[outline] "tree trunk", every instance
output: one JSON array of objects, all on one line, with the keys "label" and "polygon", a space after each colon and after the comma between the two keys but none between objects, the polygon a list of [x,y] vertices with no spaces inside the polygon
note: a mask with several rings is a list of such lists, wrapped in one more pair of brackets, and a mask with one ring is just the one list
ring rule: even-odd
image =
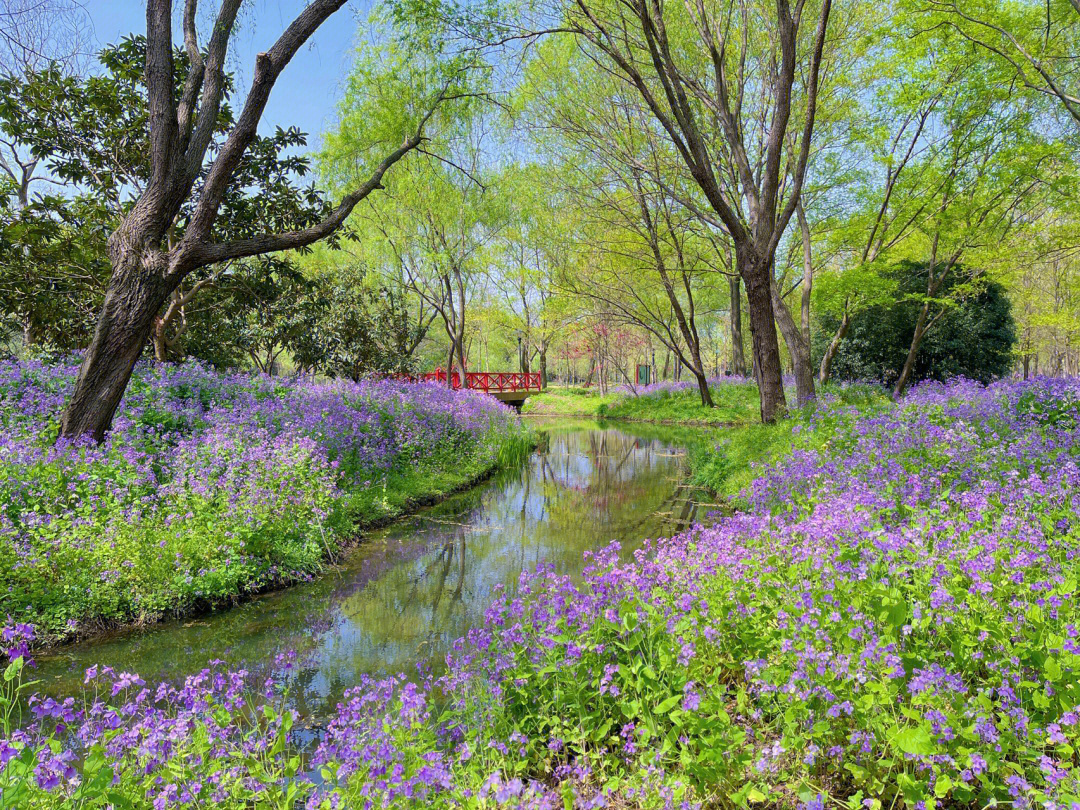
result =
[{"label": "tree trunk", "polygon": [[819,383],[824,386],[830,379],[832,363],[839,350],[841,344],[850,328],[851,320],[847,302],[846,302],[841,322],[829,344],[822,358],[819,371]]},{"label": "tree trunk", "polygon": [[707,381],[706,374],[702,371],[695,370],[694,372],[703,406],[710,408],[715,407]]},{"label": "tree trunk", "polygon": [[746,369],[743,342],[741,307],[741,279],[737,274],[728,277],[729,285],[729,292],[731,300],[730,315],[730,333],[732,344],[731,369],[732,374],[738,376],[746,376]]},{"label": "tree trunk", "polygon": [[546,390],[547,386],[547,345],[546,340],[541,342],[539,352],[538,358],[541,388]]},{"label": "tree trunk", "polygon": [[695,342],[690,345],[690,349],[692,365],[691,370],[696,379],[701,397],[702,405],[709,408],[715,407],[708,384],[705,369],[701,359],[699,342]]},{"label": "tree trunk", "polygon": [[161,273],[146,273],[141,256],[129,252],[126,266],[115,266],[91,343],[81,366],[73,395],[64,411],[61,422],[60,436],[68,440],[89,434],[97,443],[103,440],[121,400],[136,363],[149,336],[154,318],[168,295]]},{"label": "tree trunk", "polygon": [[914,363],[920,346],[927,330],[927,322],[929,314],[930,302],[926,301],[920,311],[916,323],[911,344],[900,375],[896,382],[893,392],[894,399],[899,399],[903,394],[912,377]]},{"label": "tree trunk", "polygon": [[797,402],[801,407],[815,399],[814,374],[811,358],[810,331],[810,308],[813,273],[811,236],[807,220],[800,200],[796,207],[803,249],[803,274],[800,297],[800,322],[796,323],[790,309],[780,295],[774,280],[774,275],[770,271],[771,291],[776,319],[789,351],[796,383]]},{"label": "tree trunk", "polygon": [[458,336],[457,355],[459,363],[460,383],[460,388],[467,388],[467,381],[466,372],[467,374],[464,344],[464,328],[462,327]]},{"label": "tree trunk", "polygon": [[23,340],[24,348],[31,348],[37,345],[40,341],[40,331],[36,324],[34,324],[33,320],[29,313],[24,313],[23,318]]},{"label": "tree trunk", "polygon": [[786,414],[787,406],[783,386],[779,347],[773,310],[770,273],[770,263],[753,254],[749,245],[737,250],[737,265],[741,276],[746,285],[752,340],[752,348],[760,395],[760,411],[762,423],[773,424]]},{"label": "tree trunk", "polygon": [[155,360],[159,362],[167,362],[169,358],[168,343],[166,336],[166,323],[162,317],[155,316],[153,323],[152,334],[152,339],[154,350]]},{"label": "tree trunk", "polygon": [[785,302],[781,299],[774,283],[771,283],[772,299],[775,317],[788,349],[792,361],[794,374],[796,379],[797,403],[802,406],[815,398],[814,371],[811,363],[809,342],[791,314]]}]

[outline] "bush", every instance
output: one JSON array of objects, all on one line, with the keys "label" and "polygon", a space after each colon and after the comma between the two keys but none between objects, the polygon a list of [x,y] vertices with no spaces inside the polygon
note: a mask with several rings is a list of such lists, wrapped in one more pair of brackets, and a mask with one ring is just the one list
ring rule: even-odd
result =
[{"label": "bush", "polygon": [[[973,281],[962,268],[955,268],[938,294],[941,299],[955,299],[945,315],[926,335],[917,353],[913,373],[913,382],[928,380],[945,381],[957,376],[987,383],[1008,373],[1012,365],[1012,348],[1016,341],[1015,328],[1006,292],[1000,284],[982,279]],[[873,306],[853,314],[848,333],[832,363],[833,379],[873,381],[890,385],[898,378],[910,348],[917,318],[926,289],[926,266],[908,262],[893,268],[887,275],[896,285],[896,300],[890,304]],[[822,319],[814,338],[814,351],[818,363],[838,325],[838,319],[831,317]],[[961,286],[973,289],[962,296],[956,294]]]}]

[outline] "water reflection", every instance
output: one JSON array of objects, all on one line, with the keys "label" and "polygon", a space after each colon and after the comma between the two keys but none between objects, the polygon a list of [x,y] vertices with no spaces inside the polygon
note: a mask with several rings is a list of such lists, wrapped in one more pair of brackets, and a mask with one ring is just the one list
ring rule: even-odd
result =
[{"label": "water reflection", "polygon": [[685,435],[669,429],[558,422],[534,422],[540,438],[537,450],[520,469],[501,472],[486,483],[370,535],[340,565],[307,584],[264,595],[233,609],[192,621],[164,624],[142,632],[130,632],[68,648],[38,661],[44,688],[57,692],[77,691],[83,669],[93,662],[140,673],[149,680],[180,677],[219,659],[261,677],[275,671],[274,656],[291,649],[300,653],[302,662],[294,691],[301,712],[316,714],[365,673],[409,671],[426,659],[438,667],[453,642],[480,621],[500,584],[513,592],[521,573],[544,561],[562,573],[577,575],[583,566],[583,553],[619,539],[626,555],[646,538],[671,534],[695,520],[697,508],[692,491],[683,484]]}]

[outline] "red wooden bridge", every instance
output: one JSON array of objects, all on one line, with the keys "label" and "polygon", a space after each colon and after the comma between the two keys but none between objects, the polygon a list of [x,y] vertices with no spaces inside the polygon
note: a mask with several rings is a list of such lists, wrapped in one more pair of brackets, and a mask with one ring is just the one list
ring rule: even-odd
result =
[{"label": "red wooden bridge", "polygon": [[[450,384],[453,389],[465,388],[484,392],[504,402],[518,406],[532,394],[540,393],[543,389],[543,382],[540,373],[482,372],[465,372],[465,386],[463,386],[460,372],[456,369],[451,372]],[[437,382],[443,384],[447,384],[447,372],[438,367],[435,372],[418,375],[421,380]]]}]

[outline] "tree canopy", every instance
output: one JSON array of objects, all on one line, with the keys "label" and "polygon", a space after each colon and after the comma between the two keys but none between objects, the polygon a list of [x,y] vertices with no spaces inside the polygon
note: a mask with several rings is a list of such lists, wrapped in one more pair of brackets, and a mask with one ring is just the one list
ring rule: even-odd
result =
[{"label": "tree canopy", "polygon": [[[138,358],[348,377],[435,369],[540,371],[546,382],[637,386],[637,366],[649,365],[652,378],[691,379],[710,405],[710,377],[752,374],[762,394],[762,419],[776,419],[788,404],[782,375],[793,374],[795,401],[805,402],[834,376],[887,380],[897,395],[917,379],[1080,371],[1077,298],[1077,78],[1073,59],[1080,18],[1071,1],[994,3],[741,0],[670,5],[579,0],[527,4],[382,2],[363,23],[332,126],[310,135],[291,126],[259,127],[267,95],[295,51],[342,3],[313,1],[258,62],[246,91],[224,67],[240,3],[222,2],[208,36],[201,36],[195,17],[151,0],[147,28],[101,50],[94,61],[73,57],[72,37],[54,41],[52,59],[9,60],[0,79],[4,194],[0,218],[0,326],[11,353],[81,353],[86,363],[63,431],[101,434]],[[962,360],[950,349],[958,330],[987,328],[985,346]]]}]

